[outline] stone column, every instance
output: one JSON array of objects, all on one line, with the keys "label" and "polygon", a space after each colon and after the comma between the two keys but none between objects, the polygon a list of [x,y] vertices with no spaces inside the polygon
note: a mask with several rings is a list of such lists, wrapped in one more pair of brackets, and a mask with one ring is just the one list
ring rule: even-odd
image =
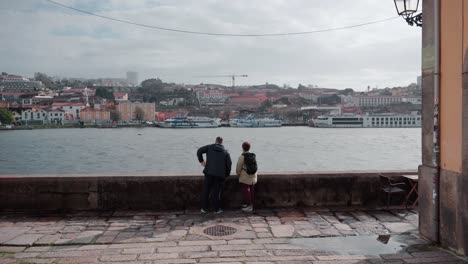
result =
[{"label": "stone column", "polygon": [[422,164],[419,168],[419,225],[420,233],[427,238],[433,241],[438,241],[438,222],[437,207],[438,203],[434,193],[435,188],[434,183],[434,178],[438,172],[437,160],[437,153],[434,152],[435,143],[434,122],[435,102],[434,104],[435,66],[436,60],[434,22],[434,0],[424,0],[423,6],[422,51],[422,148]]}]

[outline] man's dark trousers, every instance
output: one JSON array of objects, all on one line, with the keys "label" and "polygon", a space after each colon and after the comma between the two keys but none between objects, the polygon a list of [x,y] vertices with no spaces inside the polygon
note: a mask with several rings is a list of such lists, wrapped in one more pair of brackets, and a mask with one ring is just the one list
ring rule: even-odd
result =
[{"label": "man's dark trousers", "polygon": [[204,184],[202,200],[202,207],[204,210],[208,210],[210,203],[210,196],[214,206],[215,212],[221,209],[223,209],[222,202],[222,198],[223,190],[225,179],[224,177],[221,177],[209,175],[205,175],[204,178]]}]

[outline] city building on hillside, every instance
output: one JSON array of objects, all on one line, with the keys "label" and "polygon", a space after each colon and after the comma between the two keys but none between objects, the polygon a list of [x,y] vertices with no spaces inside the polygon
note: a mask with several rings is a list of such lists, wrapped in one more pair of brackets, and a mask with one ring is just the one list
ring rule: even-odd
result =
[{"label": "city building on hillside", "polygon": [[124,87],[133,86],[129,84],[126,78],[125,79],[121,78],[99,78],[101,79],[93,80],[94,81],[93,85],[95,86],[114,87]]},{"label": "city building on hillside", "polygon": [[0,75],[0,92],[30,92],[43,90],[45,88],[41,81],[34,81],[24,77],[16,75]]},{"label": "city building on hillside", "polygon": [[48,105],[52,104],[54,97],[52,96],[48,96],[39,95],[32,97],[32,104]]},{"label": "city building on hillside", "polygon": [[64,111],[57,109],[53,110],[46,111],[48,112],[48,124],[55,125],[63,125],[64,123],[64,115],[65,115]]},{"label": "city building on hillside", "polygon": [[184,103],[185,101],[185,99],[183,98],[175,98],[166,100],[160,102],[160,105],[167,106],[176,106]]},{"label": "city building on hillside", "polygon": [[203,91],[198,91],[196,94],[199,101],[199,104],[203,106],[224,105],[229,98],[228,94],[223,91],[215,90],[205,90]]},{"label": "city building on hillside", "polygon": [[22,99],[25,98],[31,98],[39,94],[37,93],[39,92],[4,92],[0,91],[0,99],[3,101],[12,103],[14,102],[20,104],[22,104]]},{"label": "city building on hillside", "polygon": [[299,93],[299,95],[300,97],[313,102],[316,103],[318,101],[319,95],[315,94],[317,93],[307,92],[303,92]]},{"label": "city building on hillside", "polygon": [[103,123],[107,123],[111,122],[110,111],[106,109],[95,109],[88,107],[86,107],[80,111],[80,121],[82,121],[86,123],[94,123],[98,124]]},{"label": "city building on hillside", "polygon": [[124,121],[134,120],[138,119],[136,117],[136,110],[138,107],[142,109],[144,114],[143,116],[143,120],[148,121],[154,121],[155,117],[155,104],[153,103],[127,102],[120,102],[116,107],[117,111],[120,115],[120,119]]},{"label": "city building on hillside", "polygon": [[354,96],[348,95],[341,95],[341,101],[343,106],[346,107],[354,107],[358,106],[358,101]]},{"label": "city building on hillside", "polygon": [[33,104],[33,99],[29,97],[30,98],[23,98],[21,101],[21,105],[25,106],[29,106]]},{"label": "city building on hillside", "polygon": [[73,117],[73,119],[78,119],[80,115],[80,111],[86,107],[86,104],[82,102],[75,102],[77,103],[71,102],[54,102],[51,107],[53,110],[58,109],[62,110]]},{"label": "city building on hillside", "polygon": [[96,92],[96,89],[92,89],[88,88],[79,89],[65,88],[67,89],[63,89],[60,93],[61,95],[65,95],[74,94],[78,96],[86,96],[86,95],[90,97],[93,96],[95,96]]},{"label": "city building on hillside", "polygon": [[391,104],[400,103],[402,102],[402,97],[398,96],[358,96],[354,98],[355,102],[358,106],[372,106],[387,105]]},{"label": "city building on hillside", "polygon": [[128,101],[128,93],[120,92],[115,92],[113,93],[115,101]]},{"label": "city building on hillside", "polygon": [[418,105],[422,104],[422,97],[414,96],[416,97],[404,97],[402,98],[402,102],[408,102],[414,104],[418,104]]},{"label": "city building on hillside", "polygon": [[64,117],[65,113],[61,110],[55,109],[57,110],[35,109],[28,109],[21,112],[21,122],[25,125],[43,125],[48,124],[59,125],[63,125],[64,121]]},{"label": "city building on hillside", "polygon": [[126,74],[128,84],[132,85],[133,86],[137,86],[139,84],[138,81],[138,73],[136,72],[130,71],[129,70]]},{"label": "city building on hillside", "polygon": [[142,93],[138,93],[130,92],[128,95],[128,100],[132,102],[139,102],[143,101],[144,97]]},{"label": "city building on hillside", "polygon": [[16,111],[12,111],[15,122],[17,123],[21,122],[22,117],[21,113],[20,113]]},{"label": "city building on hillside", "polygon": [[242,96],[234,97],[230,98],[229,103],[230,105],[246,107],[258,107],[264,102],[268,100],[268,99],[269,98],[264,95],[256,95],[252,96]]}]

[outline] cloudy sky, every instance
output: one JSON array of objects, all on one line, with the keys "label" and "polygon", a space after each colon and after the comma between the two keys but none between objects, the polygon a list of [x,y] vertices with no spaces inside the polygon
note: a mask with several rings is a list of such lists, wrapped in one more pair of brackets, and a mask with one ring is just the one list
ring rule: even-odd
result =
[{"label": "cloudy sky", "polygon": [[[364,89],[368,86],[389,87],[404,85],[414,82],[420,71],[421,51],[421,28],[410,27],[400,18],[361,27],[306,35],[266,37],[229,37],[194,35],[163,31],[111,21],[66,9],[43,0],[1,0],[0,5],[0,71],[30,76],[39,71],[52,76],[93,78],[104,77],[117,77],[124,78],[127,71],[138,71],[140,81],[153,77],[160,77],[166,82],[189,83],[193,84],[203,82],[230,85],[230,78],[195,77],[204,75],[248,74],[249,78],[237,78],[237,84],[262,84],[267,82],[282,85],[314,84],[323,87]],[[308,31],[350,26],[397,16],[392,0],[182,0],[53,0],[60,3],[101,15],[143,24],[184,30],[236,34],[254,34]]]}]

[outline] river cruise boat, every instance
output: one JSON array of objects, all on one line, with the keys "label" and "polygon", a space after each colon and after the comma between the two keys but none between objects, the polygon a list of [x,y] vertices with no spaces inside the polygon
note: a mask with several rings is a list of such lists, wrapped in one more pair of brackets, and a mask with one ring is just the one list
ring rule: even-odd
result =
[{"label": "river cruise boat", "polygon": [[242,118],[232,119],[228,122],[231,127],[279,127],[282,125],[282,121],[280,120],[275,119],[271,118],[255,118],[251,116],[247,116],[249,117]]},{"label": "river cruise boat", "polygon": [[159,123],[159,127],[164,128],[216,128],[220,126],[220,122],[217,120],[212,118],[204,117],[176,117],[167,119],[163,122]]},{"label": "river cruise boat", "polygon": [[421,127],[421,116],[414,114],[403,115],[399,114],[382,114],[380,115],[353,115],[331,116],[320,116],[312,120],[311,126],[315,127],[338,128],[360,128],[401,127]]}]

